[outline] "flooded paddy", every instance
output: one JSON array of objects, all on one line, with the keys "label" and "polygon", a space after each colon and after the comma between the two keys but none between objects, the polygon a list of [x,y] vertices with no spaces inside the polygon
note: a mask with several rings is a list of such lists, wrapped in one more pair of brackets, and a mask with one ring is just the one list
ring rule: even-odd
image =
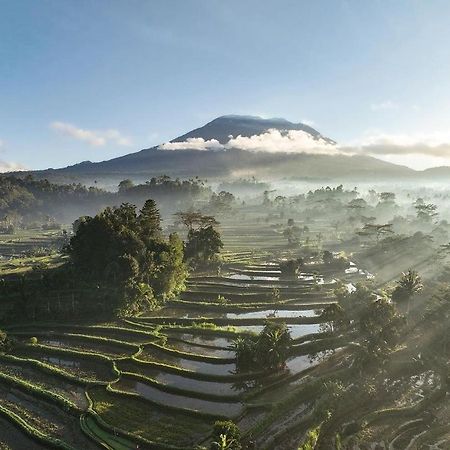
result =
[{"label": "flooded paddy", "polygon": [[196,372],[214,375],[228,375],[235,371],[235,364],[233,363],[226,364],[205,362],[193,360],[164,353],[164,352],[153,349],[146,349],[139,355],[139,359],[150,361],[158,361],[184,369]]},{"label": "flooded paddy", "polygon": [[88,449],[93,449],[97,448],[93,442],[83,433],[79,426],[79,418],[66,412],[59,407],[42,399],[38,399],[15,388],[2,387],[0,389],[1,398],[0,403],[23,418],[26,422],[45,433],[71,443],[79,448]]},{"label": "flooded paddy", "polygon": [[119,370],[136,373],[152,379],[164,385],[175,387],[195,392],[227,396],[239,394],[243,392],[243,388],[235,383],[218,381],[210,381],[200,380],[181,375],[179,375],[152,368],[151,367],[147,368],[125,361],[118,363]]},{"label": "flooded paddy", "polygon": [[75,375],[79,377],[89,379],[101,381],[109,381],[115,378],[115,376],[112,371],[112,366],[105,360],[100,360],[96,361],[91,358],[85,358],[78,356],[76,356],[57,354],[41,348],[28,347],[21,350],[17,350],[14,354],[20,357],[28,358],[40,361],[61,369],[68,373]]},{"label": "flooded paddy", "polygon": [[243,407],[242,403],[231,403],[220,401],[213,401],[200,399],[183,395],[175,394],[163,391],[143,382],[137,381],[124,375],[119,382],[114,384],[115,389],[134,392],[147,399],[155,402],[174,407],[189,409],[200,412],[228,417],[232,417],[236,416],[241,412]]},{"label": "flooded paddy", "polygon": [[[320,330],[320,324],[307,324],[303,325],[288,325],[288,328],[293,339],[296,339],[304,336],[310,334],[318,333]],[[265,325],[244,325],[240,326],[235,326],[236,331],[249,331],[255,333],[260,333],[263,329]]]},{"label": "flooded paddy", "polygon": [[87,407],[87,400],[85,396],[85,388],[67,380],[63,380],[59,377],[42,371],[37,368],[25,365],[21,365],[17,363],[11,363],[3,360],[0,364],[0,372],[10,375],[31,383],[44,389],[51,392],[54,392],[71,401],[83,409]]}]

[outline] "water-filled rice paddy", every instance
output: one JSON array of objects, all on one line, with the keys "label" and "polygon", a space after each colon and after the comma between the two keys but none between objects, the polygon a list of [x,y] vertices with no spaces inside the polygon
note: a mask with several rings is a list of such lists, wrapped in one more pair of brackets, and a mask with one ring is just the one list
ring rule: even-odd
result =
[{"label": "water-filled rice paddy", "polygon": [[[114,449],[185,447],[190,448],[207,441],[214,421],[219,418],[232,418],[245,428],[265,415],[264,409],[255,411],[252,405],[265,403],[272,386],[276,386],[275,392],[286,392],[319,362],[308,355],[292,355],[281,373],[237,373],[232,342],[238,335],[261,332],[268,318],[286,322],[293,338],[308,340],[321,330],[321,312],[332,299],[331,294],[336,273],[322,273],[320,264],[307,267],[294,279],[283,279],[275,254],[283,255],[285,244],[280,234],[264,225],[222,226],[225,243],[224,264],[221,274],[193,274],[187,283],[186,291],[162,308],[144,316],[102,325],[37,324],[9,330],[21,342],[0,368],[0,376],[10,377],[0,381],[3,397],[0,406],[0,439],[7,443],[12,439],[31,449],[50,448],[54,439],[73,448],[97,448],[99,440]],[[10,378],[20,380],[23,384],[13,385]],[[342,271],[342,277],[353,275]]]}]

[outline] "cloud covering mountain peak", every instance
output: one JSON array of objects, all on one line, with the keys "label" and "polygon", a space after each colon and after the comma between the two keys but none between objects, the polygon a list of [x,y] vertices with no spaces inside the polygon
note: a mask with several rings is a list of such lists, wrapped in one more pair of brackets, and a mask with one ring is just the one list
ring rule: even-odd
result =
[{"label": "cloud covering mountain peak", "polygon": [[254,152],[287,153],[335,154],[337,150],[335,144],[321,137],[316,137],[303,130],[281,129],[271,128],[262,133],[249,136],[238,135],[237,137],[229,136],[228,142],[222,144],[216,139],[205,139],[201,137],[194,137],[188,138],[184,141],[170,142],[164,143],[158,147],[162,150],[198,150],[211,151],[236,149]]}]

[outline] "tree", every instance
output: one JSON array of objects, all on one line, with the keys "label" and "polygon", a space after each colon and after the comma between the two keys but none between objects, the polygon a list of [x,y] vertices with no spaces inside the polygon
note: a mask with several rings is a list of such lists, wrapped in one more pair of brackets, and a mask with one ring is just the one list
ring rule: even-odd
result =
[{"label": "tree", "polygon": [[322,254],[322,259],[325,264],[330,264],[333,262],[334,258],[334,257],[333,253],[327,250],[325,250]]},{"label": "tree", "polygon": [[222,190],[217,194],[213,193],[210,199],[210,206],[213,211],[220,212],[225,212],[231,210],[232,205],[235,201],[235,197],[232,193]]},{"label": "tree", "polygon": [[347,208],[348,208],[358,213],[358,214],[362,213],[360,212],[369,206],[368,205],[366,201],[364,199],[360,198],[355,198],[357,199],[353,199],[347,204]]},{"label": "tree", "polygon": [[356,356],[356,363],[361,369],[373,363],[379,364],[383,364],[398,342],[405,322],[404,317],[399,314],[393,304],[389,302],[387,298],[380,298],[366,305],[359,317],[358,324],[358,331],[361,337],[361,346]]},{"label": "tree", "polygon": [[204,228],[210,226],[214,227],[220,224],[213,216],[204,215],[199,212],[191,211],[187,211],[185,212],[179,212],[175,214],[183,224],[187,227],[188,231]]},{"label": "tree", "polygon": [[429,223],[433,222],[438,215],[437,210],[437,206],[434,204],[425,204],[422,199],[418,199],[414,204],[414,208],[415,208],[418,220],[424,222]]},{"label": "tree", "polygon": [[300,242],[300,238],[302,230],[298,227],[294,225],[290,226],[288,224],[288,227],[283,231],[283,235],[287,240],[289,245],[292,246],[298,246]]},{"label": "tree", "polygon": [[205,263],[212,261],[219,253],[221,248],[223,248],[223,244],[220,233],[212,226],[210,225],[204,228],[200,228],[195,230],[191,229],[188,233],[188,239],[186,243],[185,252],[186,258],[196,260]]},{"label": "tree", "polygon": [[[113,311],[118,310],[124,313],[135,311],[137,307],[152,306],[154,295],[158,298],[171,297],[183,288],[187,272],[183,260],[184,256],[182,240],[174,233],[167,239],[161,233],[159,212],[154,201],[148,200],[138,215],[135,206],[125,203],[118,207],[105,209],[94,217],[86,217],[80,221],[67,249],[77,277],[86,283],[97,286],[111,294],[109,309]],[[147,295],[140,295],[145,290]]]},{"label": "tree", "polygon": [[324,331],[328,331],[332,333],[345,331],[348,326],[348,320],[346,316],[344,308],[338,303],[331,303],[324,308],[321,317],[326,321],[321,327]]},{"label": "tree", "polygon": [[277,190],[265,190],[263,193],[263,206],[272,206],[272,202],[270,199],[270,194],[276,191]]},{"label": "tree", "polygon": [[148,199],[144,204],[140,212],[139,222],[141,229],[142,234],[151,238],[162,232],[161,225],[161,219],[159,211],[157,208],[156,203],[153,199]]},{"label": "tree", "polygon": [[362,230],[357,233],[358,235],[362,236],[375,237],[378,244],[381,237],[390,234],[394,233],[392,229],[393,225],[390,223],[384,224],[380,224],[366,223],[362,229]]},{"label": "tree", "polygon": [[6,332],[2,330],[0,330],[0,353],[10,351],[12,347],[12,342],[9,338]]},{"label": "tree", "polygon": [[413,296],[418,293],[422,290],[423,286],[421,279],[417,271],[410,268],[407,272],[402,273],[401,279],[397,281],[397,284],[392,294],[392,300],[400,304],[405,303],[407,306],[406,311],[409,315],[410,307],[410,302]]},{"label": "tree", "polygon": [[293,259],[279,262],[279,266],[282,278],[283,277],[297,277],[301,269],[304,265],[304,261],[303,258],[296,258],[298,259]]},{"label": "tree", "polygon": [[134,185],[133,181],[129,179],[125,179],[120,182],[118,186],[118,190],[120,194],[127,192],[129,190],[134,187]]},{"label": "tree", "polygon": [[241,434],[239,429],[235,423],[231,421],[228,420],[224,421],[217,421],[214,423],[212,441],[213,441],[210,448],[212,450],[239,450],[242,448],[241,441]]},{"label": "tree", "polygon": [[292,339],[288,328],[286,324],[271,321],[267,321],[265,327],[258,336],[248,336],[243,338],[239,338],[234,341],[233,346],[236,356],[236,364],[239,371],[262,370],[278,370],[284,368],[289,355]]},{"label": "tree", "polygon": [[233,341],[232,347],[235,353],[236,359],[236,365],[239,371],[244,372],[250,371],[255,365],[256,347],[257,341],[251,337],[245,336],[247,337],[239,337]]},{"label": "tree", "polygon": [[280,369],[284,367],[288,358],[292,339],[288,328],[286,324],[267,321],[265,326],[258,339],[256,349],[256,357],[259,365],[266,369]]},{"label": "tree", "polygon": [[384,203],[388,203],[393,204],[395,201],[396,197],[395,193],[389,192],[381,192],[379,195],[380,201]]}]

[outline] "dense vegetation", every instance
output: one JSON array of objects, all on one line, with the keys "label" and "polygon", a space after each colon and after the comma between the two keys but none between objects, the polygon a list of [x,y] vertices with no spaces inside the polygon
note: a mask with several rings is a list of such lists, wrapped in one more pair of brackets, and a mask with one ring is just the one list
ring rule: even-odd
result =
[{"label": "dense vegetation", "polygon": [[[112,203],[90,215],[85,211],[66,233],[39,228],[6,234],[0,245],[2,278],[0,285],[2,328],[0,335],[0,424],[20,439],[30,439],[46,448],[91,448],[102,442],[117,449],[147,448],[270,449],[324,450],[384,447],[395,450],[436,448],[444,449],[450,440],[448,405],[450,335],[448,329],[450,310],[449,211],[446,192],[422,189],[391,191],[337,187],[317,187],[301,192],[274,192],[265,185],[245,198],[218,189],[195,201],[172,205],[142,197],[137,206],[127,202],[135,186],[126,181]],[[172,184],[162,177],[152,185]],[[37,246],[52,242],[52,252]]]},{"label": "dense vegetation", "polygon": [[86,187],[80,184],[58,184],[52,183],[45,179],[34,179],[30,174],[22,178],[3,174],[0,178],[0,231],[6,232],[21,227],[36,226],[53,227],[61,223],[72,223],[78,216],[95,214],[101,209],[107,206],[118,205],[124,202],[131,202],[141,206],[149,197],[164,204],[165,209],[170,212],[174,212],[178,209],[190,207],[195,201],[208,198],[212,195],[210,190],[201,179],[179,180],[165,176],[155,177],[145,183],[136,185],[129,180],[123,180],[118,187],[118,191],[113,193],[97,187]]},{"label": "dense vegetation", "polygon": [[183,243],[176,233],[172,233],[166,240],[162,233],[159,212],[153,200],[147,200],[138,215],[134,205],[126,204],[113,208],[107,208],[94,217],[85,217],[76,225],[76,231],[67,248],[76,277],[88,284],[95,285],[103,290],[114,291],[111,301],[116,303],[107,307],[128,314],[150,309],[155,298],[169,298],[180,292],[184,286],[187,270],[183,262]]}]

